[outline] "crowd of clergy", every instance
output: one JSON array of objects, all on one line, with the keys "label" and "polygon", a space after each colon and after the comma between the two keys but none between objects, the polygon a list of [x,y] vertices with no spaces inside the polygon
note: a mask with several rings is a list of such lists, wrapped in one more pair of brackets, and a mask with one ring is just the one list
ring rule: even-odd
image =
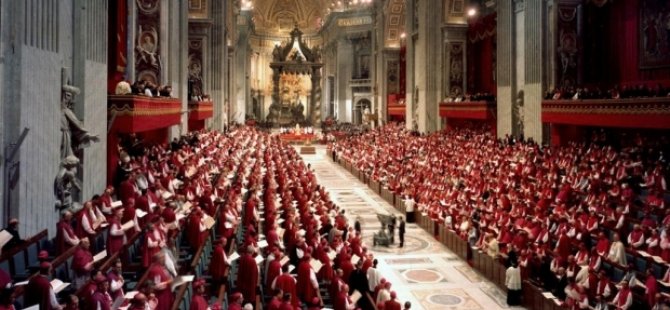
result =
[{"label": "crowd of clergy", "polygon": [[669,197],[666,182],[668,170],[663,151],[669,145],[658,137],[647,140],[638,135],[629,145],[615,148],[601,143],[573,143],[558,147],[541,146],[536,143],[497,138],[485,129],[454,129],[427,135],[419,135],[405,130],[403,124],[389,124],[367,133],[332,143],[328,146],[335,159],[348,162],[403,199],[407,208],[424,214],[467,240],[472,251],[481,251],[509,265],[520,264],[524,278],[552,293],[557,302],[572,309],[633,309],[639,307],[654,309],[666,309],[670,288],[670,209],[665,209]]},{"label": "crowd of clergy", "polygon": [[[86,202],[76,212],[64,211],[56,228],[54,248],[39,252],[39,270],[26,281],[19,283],[4,271],[0,271],[2,291],[0,310],[36,306],[42,309],[173,309],[177,285],[191,285],[193,290],[189,305],[191,310],[220,309],[320,309],[324,307],[336,309],[372,309],[373,303],[380,309],[403,309],[390,285],[376,269],[377,262],[362,242],[360,229],[354,229],[343,210],[338,207],[320,185],[310,167],[303,162],[294,148],[281,142],[278,137],[249,128],[241,127],[226,133],[198,132],[166,145],[134,146],[132,151],[119,145],[120,159],[116,184]],[[184,276],[179,244],[187,244],[192,251],[206,245],[209,236],[214,236],[207,269],[203,276],[189,279]],[[146,272],[147,282],[130,290],[123,270],[134,254],[124,251],[130,239],[142,233],[141,249],[135,253],[141,265],[140,273]],[[50,259],[72,251],[72,278],[57,282]],[[101,260],[120,252],[108,271],[98,269]],[[212,302],[221,285],[225,286],[226,303]],[[109,229],[103,246],[92,242],[102,229]],[[21,242],[17,232],[7,245],[14,246]],[[7,229],[14,232],[20,224],[14,219]],[[70,288],[61,289],[66,280],[71,280]],[[23,304],[16,305],[20,294]]]}]

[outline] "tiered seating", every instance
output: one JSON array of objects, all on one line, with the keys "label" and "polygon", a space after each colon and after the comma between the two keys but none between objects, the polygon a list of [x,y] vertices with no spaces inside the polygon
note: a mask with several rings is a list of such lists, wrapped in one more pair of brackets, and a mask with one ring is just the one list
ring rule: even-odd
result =
[{"label": "tiered seating", "polygon": [[[498,141],[482,131],[460,130],[420,137],[413,136],[396,125],[390,125],[362,136],[340,141],[329,146],[341,163],[402,212],[408,199],[418,202],[417,223],[465,259],[470,259],[474,266],[495,283],[504,286],[504,267],[477,252],[472,253],[472,246],[488,247],[481,239],[468,240],[469,226],[476,223],[478,237],[488,232],[495,234],[502,249],[500,257],[505,259],[514,246],[528,280],[540,280],[539,285],[548,285],[540,275],[542,258],[548,261],[556,257],[552,252],[556,248],[573,255],[585,241],[595,248],[598,231],[603,231],[611,240],[614,233],[619,233],[624,244],[635,223],[663,227],[668,223],[661,202],[668,202],[669,193],[653,194],[665,190],[666,173],[654,148],[628,148],[618,152],[610,147],[571,145],[561,148],[541,148],[531,143]],[[647,246],[634,250],[628,245],[625,255],[627,262],[632,264],[639,283],[644,284],[646,279],[642,274],[650,267],[655,278],[662,281],[668,265],[661,257],[644,254]],[[624,275],[625,267],[603,257],[601,270],[605,271],[613,287]],[[543,221],[550,230],[549,242],[537,241],[533,238],[521,243],[515,238],[521,230],[538,235]],[[637,286],[634,290],[636,306],[641,306],[645,290]],[[598,229],[587,231],[589,214],[597,215]],[[556,245],[562,234],[568,235],[567,251]],[[670,288],[661,284],[661,292],[670,293]],[[541,295],[527,300],[537,301],[545,298]],[[527,217],[539,219],[539,222],[527,221]],[[616,227],[622,217],[624,226]],[[589,301],[594,302],[593,295],[589,293]],[[639,190],[638,195],[627,188]],[[647,227],[646,240],[651,229]],[[569,221],[562,224],[561,217]]]}]

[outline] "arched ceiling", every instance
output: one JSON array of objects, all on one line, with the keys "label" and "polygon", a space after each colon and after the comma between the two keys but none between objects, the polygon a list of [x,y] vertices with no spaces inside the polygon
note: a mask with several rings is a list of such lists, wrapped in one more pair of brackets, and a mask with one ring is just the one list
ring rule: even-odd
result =
[{"label": "arched ceiling", "polygon": [[316,33],[320,28],[321,23],[330,2],[327,0],[253,0],[253,19],[256,31],[260,33],[271,35],[284,35],[290,32],[296,25],[307,35]]}]

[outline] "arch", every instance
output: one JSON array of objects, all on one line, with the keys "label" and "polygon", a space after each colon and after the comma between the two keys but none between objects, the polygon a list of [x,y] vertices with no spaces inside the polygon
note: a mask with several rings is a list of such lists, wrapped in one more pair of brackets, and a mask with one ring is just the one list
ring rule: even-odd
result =
[{"label": "arch", "polygon": [[363,122],[363,115],[366,110],[371,110],[372,106],[372,101],[368,98],[362,98],[357,101],[356,102],[353,107],[353,119],[352,123],[358,125],[362,124]]}]

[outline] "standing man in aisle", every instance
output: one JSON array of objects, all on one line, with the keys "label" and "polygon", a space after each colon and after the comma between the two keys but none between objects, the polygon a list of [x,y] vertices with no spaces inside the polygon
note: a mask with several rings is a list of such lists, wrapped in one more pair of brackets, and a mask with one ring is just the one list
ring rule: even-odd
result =
[{"label": "standing man in aisle", "polygon": [[407,222],[412,223],[416,222],[415,221],[415,207],[416,203],[412,197],[408,195],[405,195],[405,199],[403,201],[404,203]]},{"label": "standing man in aisle", "polygon": [[404,245],[405,226],[405,221],[404,221],[402,216],[400,216],[398,217],[399,221],[399,225],[398,229],[399,237],[399,242],[400,242],[399,246],[401,249]]}]

